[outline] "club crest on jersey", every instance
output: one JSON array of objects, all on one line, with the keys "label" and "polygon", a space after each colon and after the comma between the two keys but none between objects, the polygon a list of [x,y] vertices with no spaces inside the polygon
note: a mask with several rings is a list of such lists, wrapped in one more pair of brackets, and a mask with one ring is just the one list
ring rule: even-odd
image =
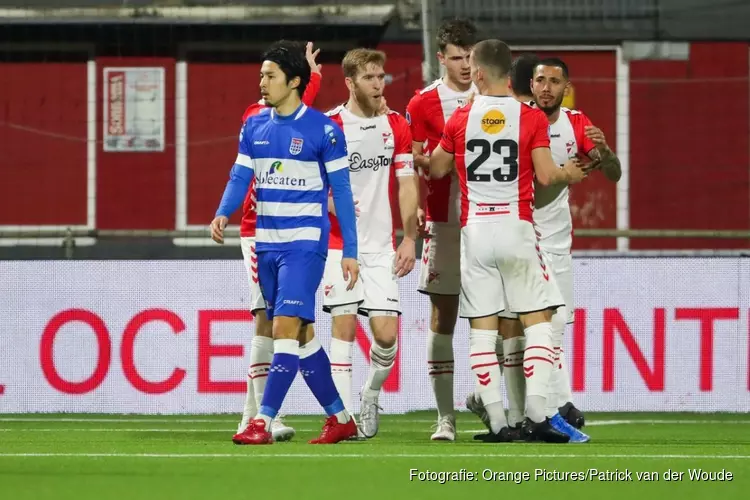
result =
[{"label": "club crest on jersey", "polygon": [[300,138],[292,138],[290,144],[289,151],[291,155],[298,155],[302,150],[304,141]]},{"label": "club crest on jersey", "polygon": [[383,142],[386,149],[392,149],[395,147],[393,135],[391,132],[383,132],[382,135]]},{"label": "club crest on jersey", "polygon": [[576,145],[575,141],[574,140],[570,140],[566,142],[566,150],[569,157],[570,158],[575,156],[573,150]]}]

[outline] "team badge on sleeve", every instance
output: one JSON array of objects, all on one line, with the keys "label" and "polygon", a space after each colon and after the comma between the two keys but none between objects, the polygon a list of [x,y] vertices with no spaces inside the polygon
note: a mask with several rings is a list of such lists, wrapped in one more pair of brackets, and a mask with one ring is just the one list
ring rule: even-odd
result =
[{"label": "team badge on sleeve", "polygon": [[325,125],[324,130],[325,132],[328,136],[331,144],[335,146],[337,143],[333,126],[329,125]]},{"label": "team badge on sleeve", "polygon": [[300,138],[292,138],[291,141],[289,149],[290,154],[294,155],[298,155],[302,150],[304,140]]}]

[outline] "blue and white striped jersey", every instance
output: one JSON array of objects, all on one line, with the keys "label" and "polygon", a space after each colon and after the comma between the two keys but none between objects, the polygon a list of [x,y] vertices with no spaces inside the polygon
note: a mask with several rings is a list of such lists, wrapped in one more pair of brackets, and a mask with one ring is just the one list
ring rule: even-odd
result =
[{"label": "blue and white striped jersey", "polygon": [[[231,177],[255,178],[257,204],[256,252],[293,250],[312,251],[326,255],[330,228],[327,199],[330,187],[338,210],[337,198],[345,202],[343,208],[351,206],[349,245],[344,252],[345,257],[357,257],[356,227],[348,169],[349,165],[346,142],[342,131],[330,118],[302,104],[296,112],[288,116],[280,116],[271,107],[248,119],[241,130],[238,153]],[[223,202],[218,214],[227,215],[238,208]]]}]

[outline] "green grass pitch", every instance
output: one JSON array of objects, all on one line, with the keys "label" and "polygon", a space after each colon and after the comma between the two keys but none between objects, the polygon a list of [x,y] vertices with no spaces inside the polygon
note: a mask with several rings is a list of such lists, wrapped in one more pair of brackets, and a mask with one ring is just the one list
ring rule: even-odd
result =
[{"label": "green grass pitch", "polygon": [[[318,434],[324,419],[308,416],[286,418],[298,431],[293,441],[266,446],[236,446],[230,442],[238,421],[234,416],[26,415],[0,414],[0,499],[222,499],[233,498],[394,500],[399,499],[521,498],[528,494],[538,498],[669,500],[669,494],[680,500],[750,498],[750,414],[588,414],[590,444],[486,444],[472,441],[473,433],[482,431],[481,423],[470,414],[459,414],[457,442],[429,442],[434,413],[422,412],[405,415],[383,415],[379,435],[370,441],[324,446],[308,445],[307,441]],[[427,482],[411,471],[456,473],[442,484],[434,473]],[[691,469],[712,473],[712,478],[690,478]],[[567,472],[582,473],[583,480],[559,479]],[[717,471],[724,471],[724,480],[713,480]],[[547,470],[547,476],[538,476],[538,470]]]}]

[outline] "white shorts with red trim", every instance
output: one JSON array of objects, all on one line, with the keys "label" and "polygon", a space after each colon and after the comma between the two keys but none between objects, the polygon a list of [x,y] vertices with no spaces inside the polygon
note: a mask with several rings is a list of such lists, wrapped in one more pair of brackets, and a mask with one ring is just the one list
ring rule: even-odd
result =
[{"label": "white shorts with red trim", "polygon": [[418,290],[422,293],[440,295],[459,295],[461,284],[460,258],[461,252],[461,230],[459,225],[447,223],[428,222],[426,230],[431,237],[424,239],[420,268],[420,273]]},{"label": "white shorts with red trim", "polygon": [[254,313],[259,310],[264,310],[266,306],[259,283],[258,270],[258,263],[257,256],[255,252],[255,237],[241,237],[241,248],[245,267],[248,275],[249,291],[249,298],[250,310]]},{"label": "white shorts with red trim", "polygon": [[460,316],[467,318],[486,317],[507,310],[516,314],[559,308],[564,302],[553,275],[539,248],[533,225],[529,222],[517,219],[509,219],[498,222],[471,224],[461,229],[461,275]]}]

